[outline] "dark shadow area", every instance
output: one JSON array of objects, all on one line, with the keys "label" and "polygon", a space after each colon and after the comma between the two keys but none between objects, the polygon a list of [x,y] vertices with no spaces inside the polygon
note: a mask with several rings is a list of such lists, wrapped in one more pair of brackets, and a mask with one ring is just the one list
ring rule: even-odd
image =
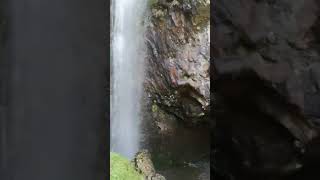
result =
[{"label": "dark shadow area", "polygon": [[316,173],[313,162],[318,156],[314,148],[320,147],[313,140],[317,133],[316,127],[306,120],[296,106],[289,103],[287,99],[279,94],[268,82],[261,79],[252,71],[244,71],[221,75],[214,81],[215,85],[214,89],[217,107],[215,106],[214,114],[216,117],[216,125],[213,131],[212,145],[214,149],[212,155],[212,165],[213,175],[225,176],[224,179],[290,179],[298,177],[307,172],[308,176],[303,177],[310,177],[311,173]]},{"label": "dark shadow area", "polygon": [[249,179],[264,180],[307,179],[319,179],[316,162],[319,162],[319,130],[320,86],[319,59],[320,55],[319,46],[319,3],[314,0],[302,0],[292,1],[280,0],[276,1],[260,0],[246,0],[242,1],[226,0],[215,1],[211,11],[213,25],[211,54],[213,60],[211,74],[212,119],[213,125],[212,134],[211,175],[217,179],[231,179],[236,180]]},{"label": "dark shadow area", "polygon": [[78,0],[56,0],[52,1],[46,0],[39,1],[33,0],[28,1],[10,0],[1,9],[5,11],[6,32],[6,41],[1,41],[0,78],[0,97],[1,143],[0,147],[1,155],[1,169],[0,180],[83,180],[106,179],[108,174],[109,124],[109,96],[108,92],[109,80],[109,34],[108,30],[109,20],[109,2],[104,0],[94,0],[90,1]]}]

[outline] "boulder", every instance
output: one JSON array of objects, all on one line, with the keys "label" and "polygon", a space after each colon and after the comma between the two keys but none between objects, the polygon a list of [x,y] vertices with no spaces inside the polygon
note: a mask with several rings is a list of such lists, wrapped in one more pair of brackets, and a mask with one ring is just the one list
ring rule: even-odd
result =
[{"label": "boulder", "polygon": [[167,179],[163,176],[157,173],[156,172],[153,164],[151,160],[151,154],[146,150],[140,150],[135,156],[133,160],[133,162],[137,171],[144,175],[145,179],[148,180],[165,180]]}]

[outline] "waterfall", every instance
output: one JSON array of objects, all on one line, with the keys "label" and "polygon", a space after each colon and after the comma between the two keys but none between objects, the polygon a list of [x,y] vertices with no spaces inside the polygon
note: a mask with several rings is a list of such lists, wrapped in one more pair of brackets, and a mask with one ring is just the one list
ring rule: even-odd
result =
[{"label": "waterfall", "polygon": [[131,159],[139,149],[140,134],[139,129],[141,118],[140,113],[141,107],[140,103],[143,90],[144,70],[144,41],[143,37],[145,28],[143,24],[144,14],[146,8],[147,2],[146,0],[112,0],[111,11],[111,77],[111,151],[119,153]]}]

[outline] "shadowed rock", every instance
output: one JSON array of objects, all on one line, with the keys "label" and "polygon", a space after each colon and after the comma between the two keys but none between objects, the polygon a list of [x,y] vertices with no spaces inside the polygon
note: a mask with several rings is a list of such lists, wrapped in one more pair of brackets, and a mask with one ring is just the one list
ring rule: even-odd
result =
[{"label": "shadowed rock", "polygon": [[163,176],[157,173],[151,160],[151,154],[146,150],[140,150],[136,155],[133,161],[134,164],[137,170],[145,176],[146,180],[165,180],[167,179]]}]

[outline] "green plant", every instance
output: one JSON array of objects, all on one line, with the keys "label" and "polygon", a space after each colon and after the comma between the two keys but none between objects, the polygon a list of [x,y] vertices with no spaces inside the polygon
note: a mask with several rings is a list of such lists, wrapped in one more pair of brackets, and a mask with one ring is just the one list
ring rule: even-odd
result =
[{"label": "green plant", "polygon": [[130,161],[118,154],[111,152],[110,153],[110,180],[144,180],[144,177],[136,171],[133,165]]}]

